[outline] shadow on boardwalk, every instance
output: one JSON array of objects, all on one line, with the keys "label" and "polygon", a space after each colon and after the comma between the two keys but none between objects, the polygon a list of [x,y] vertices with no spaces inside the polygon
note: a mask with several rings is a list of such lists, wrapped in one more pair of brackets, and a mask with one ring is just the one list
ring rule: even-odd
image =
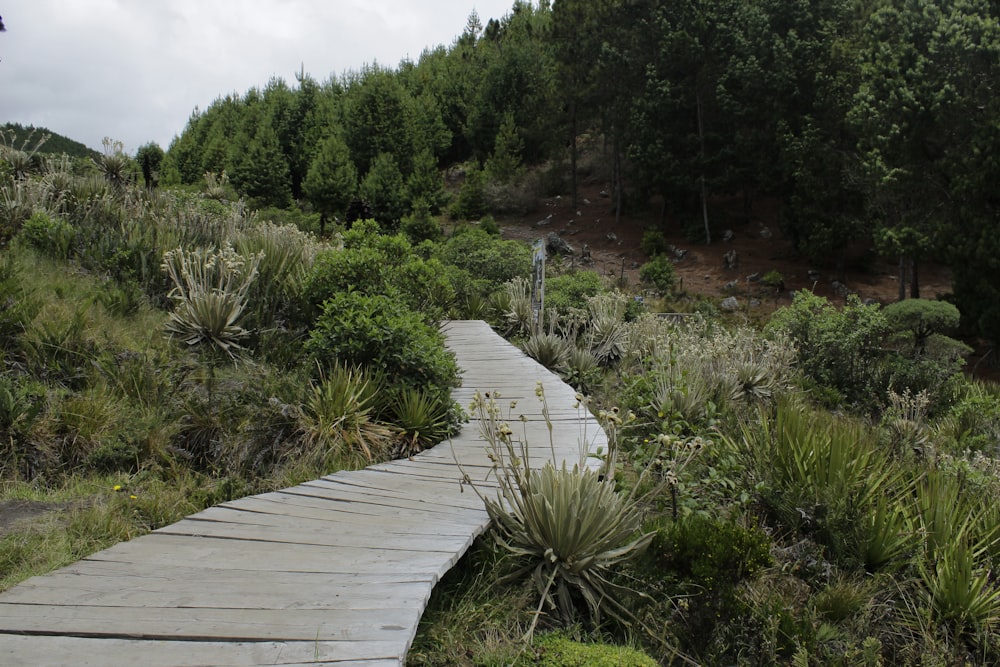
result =
[{"label": "shadow on boardwalk", "polygon": [[[105,550],[46,576],[35,577],[0,595],[0,663],[7,665],[284,665],[330,663],[342,666],[384,667],[402,665],[434,585],[460,558],[489,523],[481,501],[473,492],[462,492],[455,455],[474,479],[483,479],[490,467],[476,424],[468,424],[449,446],[447,442],[409,459],[378,464],[361,471],[341,472],[299,486],[215,506],[150,534]],[[466,406],[476,390],[501,392],[502,401],[518,400],[517,415],[524,414],[528,441],[537,447],[537,459],[550,456],[549,437],[534,388],[542,380],[552,414],[555,456],[574,464],[579,457],[581,437],[604,437],[595,420],[573,408],[575,391],[478,321],[446,324],[448,342],[464,372],[463,385],[452,396]]]}]

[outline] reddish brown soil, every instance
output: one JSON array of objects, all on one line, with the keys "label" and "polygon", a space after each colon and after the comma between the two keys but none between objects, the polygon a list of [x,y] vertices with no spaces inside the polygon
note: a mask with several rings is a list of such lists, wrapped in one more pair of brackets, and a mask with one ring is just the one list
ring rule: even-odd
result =
[{"label": "reddish brown soil", "polygon": [[[735,222],[727,228],[733,232],[732,241],[724,242],[718,230],[711,246],[685,239],[677,222],[669,220],[661,227],[669,244],[688,253],[674,264],[681,292],[717,298],[736,296],[743,307],[749,299],[757,300],[764,311],[790,302],[790,291],[806,288],[832,299],[843,298],[833,289],[836,280],[861,298],[890,303],[898,298],[899,289],[895,262],[858,249],[849,254],[839,275],[833,265],[813,264],[794,252],[791,242],[783,236],[771,213],[764,212],[749,223]],[[581,187],[577,208],[572,207],[572,197],[556,197],[543,200],[538,210],[524,217],[501,219],[504,237],[533,240],[555,231],[574,247],[578,259],[585,244],[589,247],[597,271],[618,277],[624,272],[630,285],[639,285],[638,267],[649,259],[639,246],[646,229],[660,226],[658,213],[627,214],[616,224],[611,199],[601,196],[602,188],[598,183]],[[950,278],[947,270],[939,266],[924,266],[921,272],[921,297],[933,298],[950,290]],[[716,219],[737,220],[742,216],[742,202],[714,203],[709,215]],[[759,277],[776,270],[784,279],[785,289],[779,291],[747,279],[755,274]],[[737,253],[737,266],[732,269],[725,268],[723,257],[730,249]]]}]

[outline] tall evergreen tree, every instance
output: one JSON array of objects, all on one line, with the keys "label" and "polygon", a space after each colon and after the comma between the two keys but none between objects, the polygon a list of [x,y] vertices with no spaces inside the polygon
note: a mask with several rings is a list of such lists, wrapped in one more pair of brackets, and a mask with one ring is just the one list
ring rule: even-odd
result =
[{"label": "tall evergreen tree", "polygon": [[302,185],[305,196],[316,210],[320,212],[324,221],[333,216],[342,215],[354,196],[357,188],[357,171],[351,159],[347,146],[340,135],[335,133],[322,142],[311,163],[305,179]]}]

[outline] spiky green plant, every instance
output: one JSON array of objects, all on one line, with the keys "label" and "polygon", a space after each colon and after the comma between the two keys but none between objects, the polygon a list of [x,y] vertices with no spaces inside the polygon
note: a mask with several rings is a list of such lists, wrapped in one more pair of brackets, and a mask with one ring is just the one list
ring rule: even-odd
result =
[{"label": "spiky green plant", "polygon": [[994,631],[1000,624],[1000,591],[989,569],[985,567],[976,556],[976,547],[967,536],[960,534],[956,539],[939,547],[934,560],[918,560],[918,569],[927,606],[931,609],[936,619],[953,627],[960,634]]},{"label": "spiky green plant", "polygon": [[565,363],[564,363],[562,375],[565,381],[580,391],[588,391],[600,380],[600,369],[597,359],[589,349],[575,345],[569,345]]},{"label": "spiky green plant", "polygon": [[131,160],[124,151],[124,144],[106,137],[103,141],[104,153],[94,161],[106,181],[117,191],[122,191],[130,181],[130,174]]},{"label": "spiky green plant", "polygon": [[501,499],[485,498],[486,507],[495,528],[497,541],[515,556],[528,560],[523,572],[531,571],[534,583],[541,598],[539,613],[544,607],[557,612],[564,621],[571,622],[577,617],[574,601],[574,593],[583,598],[595,623],[600,621],[603,610],[624,622],[630,614],[619,598],[625,591],[610,579],[615,566],[636,556],[652,539],[653,534],[640,534],[641,514],[636,503],[616,492],[613,484],[603,480],[595,470],[558,468],[547,462],[539,469],[529,469],[499,477]]},{"label": "spiky green plant", "polygon": [[588,338],[591,351],[601,365],[608,366],[617,362],[625,355],[628,329],[624,321],[628,299],[619,292],[609,292],[588,299],[588,309],[590,316],[590,323],[588,331]]},{"label": "spiky green plant", "polygon": [[239,325],[247,303],[247,294],[257,274],[262,255],[258,254],[245,258],[239,255],[230,246],[219,251],[209,248],[186,251],[180,247],[164,254],[162,267],[174,283],[174,287],[167,296],[176,304],[166,328],[169,335],[179,337],[187,346],[207,345],[234,358],[237,352],[243,349],[238,342],[249,333]]},{"label": "spiky green plant", "polygon": [[402,446],[401,451],[402,455],[412,455],[442,441],[450,433],[452,421],[449,406],[437,395],[422,389],[406,388],[401,390],[389,406],[389,416],[393,424],[399,431],[399,439]]},{"label": "spiky green plant", "polygon": [[565,369],[569,356],[572,343],[555,334],[547,333],[533,334],[521,344],[524,352],[550,370],[560,372]]},{"label": "spiky green plant", "polygon": [[497,302],[504,308],[502,315],[507,324],[509,334],[514,335],[526,334],[532,331],[534,327],[534,315],[532,309],[530,281],[526,277],[519,276],[504,284],[504,298]]},{"label": "spiky green plant", "polygon": [[373,384],[360,369],[335,365],[323,375],[318,383],[311,386],[309,394],[303,406],[300,421],[300,428],[307,444],[317,459],[333,463],[340,454],[341,460],[355,461],[360,457],[368,464],[388,451],[394,435],[393,429],[374,420],[372,416],[372,406],[381,388]]}]

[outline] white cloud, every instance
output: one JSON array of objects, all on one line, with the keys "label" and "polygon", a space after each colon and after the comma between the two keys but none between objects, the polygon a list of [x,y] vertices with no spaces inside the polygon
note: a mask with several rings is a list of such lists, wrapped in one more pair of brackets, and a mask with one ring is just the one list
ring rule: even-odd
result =
[{"label": "white cloud", "polygon": [[416,60],[424,48],[450,43],[461,32],[474,5],[484,21],[507,14],[514,0],[459,1],[365,0],[111,0],[5,0],[0,10],[8,32],[0,34],[0,123],[8,121],[44,126],[98,149],[105,135],[123,141],[130,152],[149,140],[166,147],[174,135],[181,133],[194,107],[207,108],[217,97],[263,85],[274,75],[292,83],[301,66],[319,82],[374,61],[393,67],[406,57]]}]

